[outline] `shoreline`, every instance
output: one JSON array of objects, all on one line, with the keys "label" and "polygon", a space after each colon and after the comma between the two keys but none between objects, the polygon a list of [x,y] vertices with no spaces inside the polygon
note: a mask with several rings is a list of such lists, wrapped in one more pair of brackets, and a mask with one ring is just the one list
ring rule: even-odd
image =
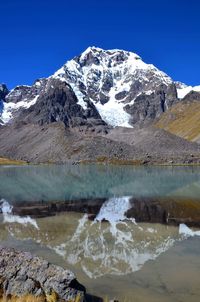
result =
[{"label": "shoreline", "polygon": [[110,158],[104,157],[93,159],[83,159],[72,161],[74,160],[56,161],[43,161],[41,162],[15,159],[11,158],[5,157],[0,156],[0,166],[15,165],[13,166],[35,165],[33,166],[46,165],[64,165],[68,164],[75,165],[85,165],[89,164],[108,165],[131,166],[159,166],[164,167],[187,166],[200,166],[200,156],[199,158],[189,159],[185,159],[185,158],[181,161],[177,161],[177,159],[176,158],[163,160],[154,160],[149,158],[149,157],[138,159],[128,159]]}]

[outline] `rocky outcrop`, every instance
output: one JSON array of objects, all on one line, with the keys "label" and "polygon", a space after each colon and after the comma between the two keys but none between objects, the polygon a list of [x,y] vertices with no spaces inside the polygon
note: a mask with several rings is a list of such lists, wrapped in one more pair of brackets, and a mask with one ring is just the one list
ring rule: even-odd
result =
[{"label": "rocky outcrop", "polygon": [[182,100],[182,102],[187,102],[200,101],[200,92],[194,91],[192,91],[188,93]]},{"label": "rocky outcrop", "polygon": [[47,84],[45,89],[39,96],[36,104],[35,104],[28,109],[23,111],[19,117],[20,121],[23,121],[27,123],[37,123],[41,125],[48,124],[55,122],[63,122],[66,127],[74,127],[90,125],[101,126],[105,125],[100,116],[93,103],[86,99],[87,108],[85,109],[80,105],[76,96],[70,85],[58,79],[51,79]]},{"label": "rocky outcrop", "polygon": [[51,264],[44,260],[34,256],[27,252],[22,252],[11,249],[0,247],[0,284],[1,292],[6,296],[24,296],[28,294],[31,294],[35,296],[40,296],[47,297],[53,295],[57,297],[56,301],[66,301],[70,302],[77,301],[83,302],[84,298],[85,292],[85,287],[79,284],[72,272]]},{"label": "rocky outcrop", "polygon": [[9,92],[9,91],[6,85],[4,84],[0,84],[0,127],[3,123],[3,122],[1,118],[1,115],[4,109],[4,107],[3,102],[4,102],[6,97]]},{"label": "rocky outcrop", "polygon": [[155,91],[150,94],[141,93],[139,96],[137,96],[133,104],[129,104],[124,107],[124,108],[131,116],[130,122],[133,124],[139,123],[141,124],[145,122],[151,122],[153,121],[170,108],[173,104],[177,102],[177,95],[176,88],[174,84],[170,84],[172,85],[166,86],[162,85],[156,88]]},{"label": "rocky outcrop", "polygon": [[43,91],[47,82],[47,79],[43,78],[44,79],[39,79],[35,81],[35,83],[31,86],[27,86],[23,85],[15,87],[6,97],[5,100],[5,102],[10,103],[8,102],[17,103],[23,101],[28,103]]}]

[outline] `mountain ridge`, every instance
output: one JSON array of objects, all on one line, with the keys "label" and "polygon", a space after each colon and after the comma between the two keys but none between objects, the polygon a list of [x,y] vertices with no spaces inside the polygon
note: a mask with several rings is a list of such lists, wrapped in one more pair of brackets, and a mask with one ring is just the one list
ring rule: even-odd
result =
[{"label": "mountain ridge", "polygon": [[[84,98],[88,98],[93,101],[103,119],[112,126],[126,126],[130,127],[129,121],[130,117],[129,113],[124,110],[125,105],[132,102],[141,92],[150,94],[152,87],[148,83],[148,77],[145,81],[145,74],[151,72],[150,77],[156,75],[160,83],[171,84],[172,79],[151,64],[145,64],[137,54],[121,50],[105,50],[94,47],[89,47],[80,55],[69,61],[65,64],[60,69],[47,79],[39,79],[31,86],[18,86],[10,92],[6,99],[7,103],[17,102],[24,100],[26,104],[22,103],[12,107],[14,112],[23,106],[29,108],[27,101],[36,97],[41,91],[40,87],[43,87],[45,83],[54,78],[64,81],[71,85],[78,99],[78,103],[86,110],[87,102],[84,101]],[[5,104],[5,111],[12,112],[12,108]],[[113,113],[114,107],[115,119],[110,117]],[[4,118],[5,122],[9,121],[9,116]],[[133,84],[132,76],[135,79]],[[145,83],[141,84],[142,79]],[[127,90],[129,90],[129,96]],[[125,95],[127,95],[125,100]]]},{"label": "mountain ridge", "polygon": [[[88,100],[93,102],[102,119],[110,126],[121,126],[130,127],[134,124],[144,120],[149,117],[151,119],[157,117],[175,102],[178,100],[178,96],[184,97],[193,88],[182,83],[175,82],[166,74],[158,69],[154,65],[144,63],[140,56],[132,52],[117,49],[111,50],[105,50],[93,46],[88,48],[80,55],[75,57],[67,62],[49,78],[43,78],[36,80],[32,86],[18,86],[11,90],[4,99],[4,112],[2,112],[1,119],[6,124],[12,117],[12,110],[14,114],[22,108],[28,108],[37,102],[37,96],[45,89],[45,85],[52,79],[56,79],[64,81],[70,85],[76,96],[79,104],[83,109],[87,109]],[[154,93],[159,94],[159,90],[162,95],[155,100],[156,105],[151,106],[152,101],[144,107],[143,103],[141,107],[141,98],[148,96]],[[139,110],[139,118],[137,114],[132,119],[132,113]],[[155,106],[160,108],[154,109]],[[198,89],[198,86],[193,89]],[[148,109],[149,105],[152,108]]]}]

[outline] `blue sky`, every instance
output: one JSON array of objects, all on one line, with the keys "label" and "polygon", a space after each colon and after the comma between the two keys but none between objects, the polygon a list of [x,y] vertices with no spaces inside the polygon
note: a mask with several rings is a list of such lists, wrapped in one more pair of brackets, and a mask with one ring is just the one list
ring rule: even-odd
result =
[{"label": "blue sky", "polygon": [[95,0],[76,1],[70,0],[33,0],[8,0],[0,3],[0,60],[1,64],[0,73],[0,83],[4,82],[11,88],[19,84],[30,84],[39,77],[47,77],[59,68],[69,59],[79,54],[89,46],[96,46],[107,49],[118,48],[133,51],[140,55],[146,63],[152,63],[175,79],[191,85],[200,85],[200,20],[199,16],[200,8],[200,1],[196,0],[141,0],[137,1],[131,0]]}]

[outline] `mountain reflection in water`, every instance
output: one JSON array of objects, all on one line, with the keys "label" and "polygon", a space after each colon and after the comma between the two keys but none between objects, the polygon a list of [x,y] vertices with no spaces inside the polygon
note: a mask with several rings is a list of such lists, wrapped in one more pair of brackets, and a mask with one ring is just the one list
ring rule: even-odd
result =
[{"label": "mountain reflection in water", "polygon": [[172,247],[176,240],[180,240],[184,235],[179,235],[178,227],[174,227],[157,224],[137,224],[131,220],[105,222],[93,221],[88,220],[87,214],[83,215],[74,213],[67,213],[52,217],[48,217],[36,220],[35,224],[25,224],[22,217],[21,223],[13,219],[13,223],[11,223],[12,219],[6,220],[1,224],[0,239],[2,241],[8,240],[9,236],[19,240],[30,240],[53,250],[59,255],[63,257],[65,261],[74,266],[81,267],[84,273],[91,278],[96,278],[107,274],[118,275],[124,275],[136,271],[142,267],[146,261],[155,259],[162,253]]},{"label": "mountain reflection in water", "polygon": [[[91,293],[104,297],[108,296],[121,301],[135,301],[142,302],[146,301],[153,302],[189,301],[198,302],[200,294],[199,281],[199,231],[190,229],[183,224],[177,226],[154,223],[136,223],[133,215],[131,219],[126,218],[125,213],[135,201],[133,197],[147,198],[144,206],[155,198],[165,197],[162,205],[173,197],[170,202],[173,203],[173,198],[180,198],[176,208],[179,213],[183,204],[181,198],[186,197],[191,198],[188,208],[192,205],[197,209],[200,193],[200,168],[184,167],[113,167],[89,165],[89,166],[75,166],[0,167],[0,243],[5,246],[10,246],[29,251],[45,258],[50,261],[73,270],[79,279]],[[76,206],[76,199],[79,203],[77,209],[82,204],[81,213],[69,212],[54,212],[55,216],[39,218],[22,214],[40,205],[60,204],[71,199]],[[93,209],[93,221],[87,213],[88,208]],[[89,203],[81,202],[90,198]],[[92,201],[96,198],[96,203],[92,205]],[[21,207],[20,213],[16,211]],[[12,212],[13,206],[16,212]]]}]

